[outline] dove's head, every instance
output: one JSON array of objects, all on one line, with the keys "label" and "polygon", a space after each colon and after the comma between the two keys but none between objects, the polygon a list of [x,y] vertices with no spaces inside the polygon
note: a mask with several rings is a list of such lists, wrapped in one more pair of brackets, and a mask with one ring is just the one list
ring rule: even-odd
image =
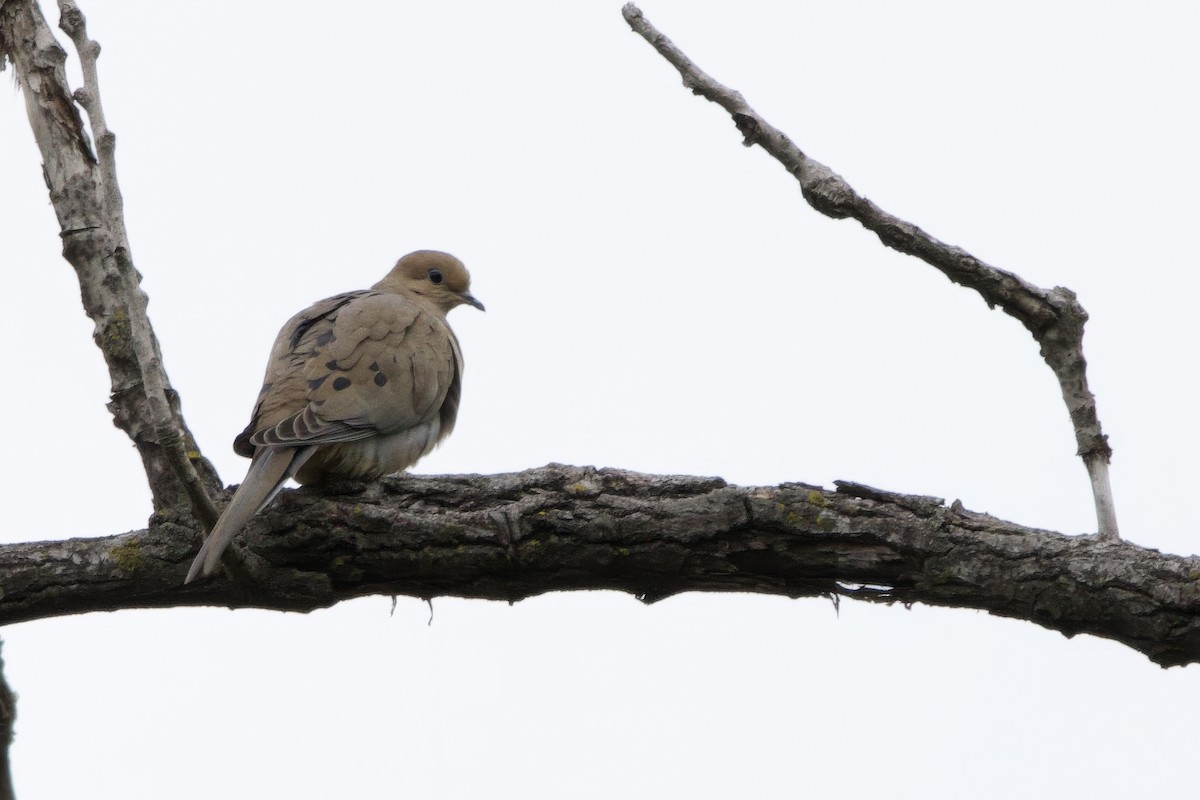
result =
[{"label": "dove's head", "polygon": [[484,311],[484,305],[470,294],[470,276],[465,266],[455,257],[445,252],[430,250],[419,250],[403,256],[385,277],[372,288],[376,290],[416,296],[434,305],[444,313],[461,304],[467,304]]}]

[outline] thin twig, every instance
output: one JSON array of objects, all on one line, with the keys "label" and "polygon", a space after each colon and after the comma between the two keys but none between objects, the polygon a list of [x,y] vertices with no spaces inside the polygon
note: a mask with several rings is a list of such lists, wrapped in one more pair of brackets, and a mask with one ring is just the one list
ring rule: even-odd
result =
[{"label": "thin twig", "polygon": [[878,235],[884,245],[916,257],[937,268],[953,282],[976,290],[992,308],[998,306],[1025,325],[1041,347],[1041,355],[1057,377],[1075,432],[1079,454],[1084,461],[1093,487],[1100,538],[1113,541],[1119,537],[1108,467],[1112,452],[1097,416],[1095,400],[1088,387],[1082,347],[1083,326],[1088,316],[1073,292],[1065,288],[1041,289],[1011,272],[988,265],[962,249],[937,240],[913,224],[893,216],[856,192],[840,175],[803,153],[789,138],[750,107],[740,93],[711,78],[648,21],[637,6],[629,2],[621,11],[630,27],[681,73],[685,87],[729,111],[747,147],[758,144],[778,161],[799,181],[804,198],[819,212],[836,219],[853,218]]}]

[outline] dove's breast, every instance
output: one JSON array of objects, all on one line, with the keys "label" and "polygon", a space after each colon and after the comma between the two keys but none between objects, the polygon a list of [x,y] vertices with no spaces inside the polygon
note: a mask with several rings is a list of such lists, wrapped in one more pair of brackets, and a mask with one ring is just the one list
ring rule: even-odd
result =
[{"label": "dove's breast", "polygon": [[430,420],[392,434],[380,435],[371,438],[321,446],[296,474],[296,481],[306,485],[321,483],[333,479],[346,479],[368,481],[405,469],[433,450],[442,437],[441,417],[435,416]]}]

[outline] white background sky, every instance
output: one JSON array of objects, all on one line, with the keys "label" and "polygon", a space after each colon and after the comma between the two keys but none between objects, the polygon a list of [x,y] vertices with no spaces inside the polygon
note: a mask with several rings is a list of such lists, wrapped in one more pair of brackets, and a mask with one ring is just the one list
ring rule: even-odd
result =
[{"label": "white background sky", "polygon": [[[240,481],[246,465],[229,447],[250,411],[277,327],[312,300],[374,283],[404,251],[433,246],[461,256],[488,311],[451,314],[468,362],[459,427],[419,472],[498,472],[561,462],[724,477],[741,484],[851,479],[897,491],[934,494],[1020,523],[1076,534],[1093,528],[1089,491],[1055,381],[1023,327],[917,261],[886,250],[855,223],[830,221],[807,208],[794,181],[760,149],[745,150],[726,113],[683,90],[675,72],[622,22],[619,2],[168,3],[95,1],[84,4],[95,39],[136,262],[186,419],[227,483]],[[20,695],[15,771],[20,798],[754,797],[1194,797],[1199,668],[1163,670],[1124,646],[968,611],[874,606],[747,596],[680,596],[648,608],[621,594],[546,595],[517,605],[436,599],[432,626],[424,602],[372,597],[308,615],[200,609],[102,614],[21,624],[2,630],[8,677]],[[1085,345],[1103,424],[1112,439],[1117,508],[1126,538],[1173,553],[1195,553],[1196,358],[1198,115],[1200,6],[1187,3],[913,3],[645,2],[642,10],[701,65],[879,205],[1039,285],[1073,287],[1090,313]],[[59,241],[19,94],[0,91],[0,264],[7,282],[2,541],[105,535],[145,526],[150,501],[136,453],[104,409],[110,385]]]}]

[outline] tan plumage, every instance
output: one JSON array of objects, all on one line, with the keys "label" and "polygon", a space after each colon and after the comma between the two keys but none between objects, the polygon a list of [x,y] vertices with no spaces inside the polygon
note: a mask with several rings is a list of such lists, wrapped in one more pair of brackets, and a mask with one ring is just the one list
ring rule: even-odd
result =
[{"label": "tan plumage", "polygon": [[388,275],[369,290],[346,293],[322,300],[290,319],[281,330],[272,349],[264,381],[250,424],[233,442],[236,453],[253,458],[247,475],[191,565],[186,582],[214,572],[227,545],[246,522],[275,496],[289,476],[307,485],[333,478],[371,480],[413,465],[453,429],[460,400],[462,357],[457,340],[445,320],[446,312],[463,303],[484,309],[469,291],[469,273],[458,259],[439,251],[418,251],[402,257]]}]

